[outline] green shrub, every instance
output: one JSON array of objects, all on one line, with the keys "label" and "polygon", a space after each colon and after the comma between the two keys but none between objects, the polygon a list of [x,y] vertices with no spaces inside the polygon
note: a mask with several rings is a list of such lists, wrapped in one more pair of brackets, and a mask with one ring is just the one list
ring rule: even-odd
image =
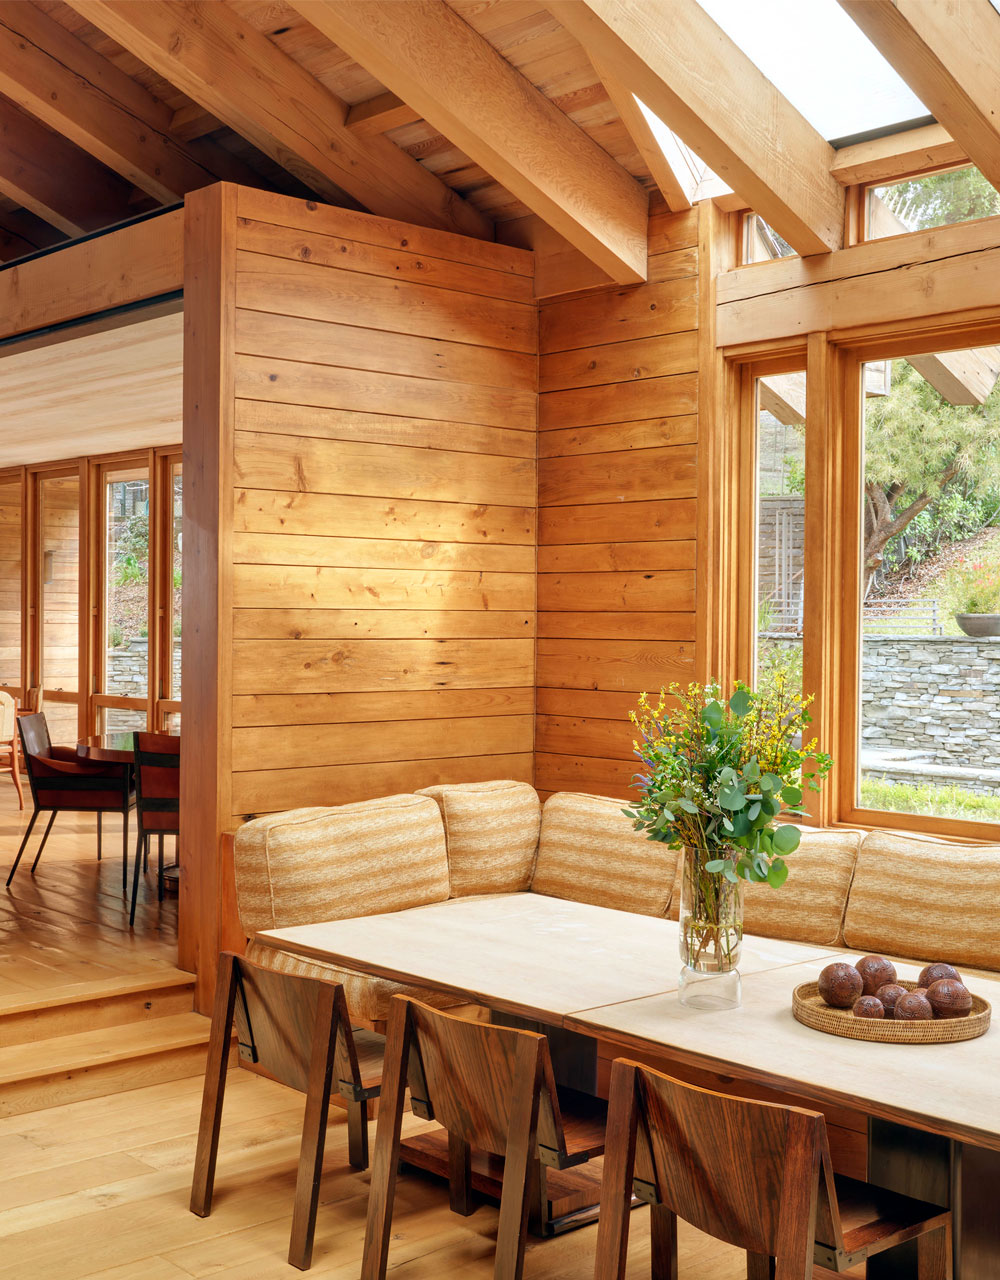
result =
[{"label": "green shrub", "polygon": [[864,777],[861,781],[860,796],[861,807],[891,812],[923,814],[941,817],[1000,823],[1000,795],[985,795],[965,790],[955,785],[942,785],[890,782],[883,778]]}]

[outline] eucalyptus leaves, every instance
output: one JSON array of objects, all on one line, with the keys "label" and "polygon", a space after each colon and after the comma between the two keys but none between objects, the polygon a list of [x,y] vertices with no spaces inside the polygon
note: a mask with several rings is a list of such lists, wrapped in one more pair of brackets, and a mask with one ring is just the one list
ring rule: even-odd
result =
[{"label": "eucalyptus leaves", "polygon": [[741,880],[781,886],[789,874],[785,858],[797,849],[801,836],[796,825],[775,823],[779,815],[802,816],[803,786],[815,790],[832,765],[829,757],[815,751],[814,742],[803,742],[803,730],[809,722],[808,699],[802,703],[779,673],[765,689],[755,691],[740,682],[727,702],[716,684],[662,689],[655,708],[643,694],[631,717],[641,736],[634,748],[644,767],[633,781],[642,795],[624,811],[650,839],[697,851],[703,871],[735,883]]}]

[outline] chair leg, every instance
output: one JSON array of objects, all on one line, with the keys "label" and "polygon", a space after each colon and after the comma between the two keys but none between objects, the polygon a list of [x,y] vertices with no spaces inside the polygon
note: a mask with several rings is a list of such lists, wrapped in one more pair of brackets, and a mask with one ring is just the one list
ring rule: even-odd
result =
[{"label": "chair leg", "polygon": [[36,809],[32,815],[25,833],[6,881],[6,887],[9,887],[30,837],[38,817],[39,811]]},{"label": "chair leg", "polygon": [[[612,1067],[608,1120],[595,1264],[595,1280],[623,1280],[626,1267],[638,1120],[637,1109],[635,1068],[624,1062],[615,1062]],[[655,1268],[657,1237],[652,1236],[655,1229],[651,1220],[652,1262]]]},{"label": "chair leg", "polygon": [[385,1280],[391,1223],[399,1156],[402,1117],[406,1091],[409,1048],[409,1010],[404,1000],[394,1000],[389,1022],[385,1055],[385,1064],[381,1093],[366,1224],[361,1280]]},{"label": "chair leg", "polygon": [[337,1037],[337,1017],[333,990],[327,987],[321,994],[314,1033],[301,1146],[297,1177],[288,1262],[300,1270],[307,1270],[311,1263],[320,1187]]},{"label": "chair leg", "polygon": [[123,872],[123,877],[127,882],[128,843],[129,839],[129,807],[126,805],[123,811],[123,825],[122,848]]},{"label": "chair leg", "polygon": [[134,868],[133,875],[132,896],[130,909],[129,926],[130,930],[134,928],[134,922],[136,910],[139,881],[142,858],[137,855]]},{"label": "chair leg", "polygon": [[[137,821],[137,834],[135,850],[135,858],[137,863],[141,863],[142,859],[143,841],[144,838],[141,823]],[[128,893],[128,873],[127,860],[123,860],[123,894],[127,899]]]},{"label": "chair leg", "polygon": [[540,1059],[537,1043],[525,1041],[518,1045],[514,1076],[513,1096],[502,1187],[494,1272],[495,1280],[521,1280],[528,1223],[533,1191],[538,1185],[532,1167],[537,1158],[537,1129],[540,1094]]},{"label": "chair leg", "polygon": [[775,1258],[762,1254],[754,1253],[747,1251],[747,1280],[774,1280],[775,1272]]},{"label": "chair leg", "polygon": [[31,874],[34,874],[42,852],[44,848],[56,816],[57,811],[53,811],[46,826],[41,842],[37,851],[31,867]]},{"label": "chair leg", "polygon": [[678,1252],[677,1221],[675,1213],[666,1206],[661,1204],[650,1205],[650,1232],[651,1274],[652,1280],[678,1280]]},{"label": "chair leg", "polygon": [[449,1198],[451,1211],[463,1216],[468,1216],[473,1212],[471,1178],[471,1149],[469,1143],[457,1135],[449,1131],[448,1136],[449,1166]]},{"label": "chair leg", "polygon": [[221,953],[204,1085],[190,1206],[191,1212],[200,1217],[210,1216],[211,1208],[233,1020],[236,994],[236,959],[231,953]]},{"label": "chair leg", "polygon": [[148,870],[149,842],[148,834],[144,834],[143,839],[143,873],[145,874]]},{"label": "chair leg", "polygon": [[97,811],[97,858],[99,862],[102,861],[102,821],[103,815],[102,811]]},{"label": "chair leg", "polygon": [[369,1161],[369,1148],[368,1129],[369,1113],[368,1100],[350,1101],[347,1108],[349,1166],[357,1170],[367,1169]]},{"label": "chair leg", "polygon": [[18,757],[17,734],[15,729],[15,734],[11,744],[11,772],[13,781],[18,795],[19,805],[19,810],[23,812],[24,806],[24,801],[23,790],[20,775],[20,769]]},{"label": "chair leg", "polygon": [[162,833],[158,835],[158,871],[157,875],[158,891],[158,901],[162,903],[164,896],[164,883],[163,879],[164,857],[164,837]]}]

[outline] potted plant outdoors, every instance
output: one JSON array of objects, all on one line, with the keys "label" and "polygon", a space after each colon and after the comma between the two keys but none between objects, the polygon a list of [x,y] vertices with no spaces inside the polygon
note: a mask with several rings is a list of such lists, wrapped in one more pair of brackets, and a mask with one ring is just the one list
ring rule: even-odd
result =
[{"label": "potted plant outdoors", "polygon": [[957,622],[961,630],[970,637],[986,637],[1000,635],[1000,567],[979,562],[967,564],[963,561],[952,572],[947,582],[948,591]]},{"label": "potted plant outdoors", "polygon": [[740,1003],[739,961],[743,930],[743,887],[746,882],[765,882],[778,889],[789,874],[785,860],[800,844],[799,828],[778,821],[779,815],[802,816],[803,787],[816,791],[833,761],[803,739],[811,700],[794,695],[783,672],[776,672],[766,687],[755,691],[739,681],[727,702],[716,684],[662,688],[655,708],[644,693],[631,717],[642,739],[633,745],[645,769],[632,779],[641,796],[623,811],[651,838],[683,851],[679,918],[682,1003],[703,1007],[730,1007]]}]

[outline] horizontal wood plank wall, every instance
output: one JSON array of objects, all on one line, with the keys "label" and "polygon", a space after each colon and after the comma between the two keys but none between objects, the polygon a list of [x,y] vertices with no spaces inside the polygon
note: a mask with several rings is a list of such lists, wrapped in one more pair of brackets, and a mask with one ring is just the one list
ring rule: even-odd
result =
[{"label": "horizontal wood plank wall", "polygon": [[698,215],[694,210],[683,214],[653,213],[650,219],[649,283],[542,304],[540,309],[539,408],[539,504],[536,785],[542,794],[569,789],[624,796],[635,767],[628,714],[639,692],[694,678],[696,503],[698,428]]},{"label": "horizontal wood plank wall", "polygon": [[341,803],[445,782],[533,776],[536,556],[537,308],[533,297],[532,254],[241,188],[237,202],[232,564],[232,826],[249,815],[307,805]]}]

